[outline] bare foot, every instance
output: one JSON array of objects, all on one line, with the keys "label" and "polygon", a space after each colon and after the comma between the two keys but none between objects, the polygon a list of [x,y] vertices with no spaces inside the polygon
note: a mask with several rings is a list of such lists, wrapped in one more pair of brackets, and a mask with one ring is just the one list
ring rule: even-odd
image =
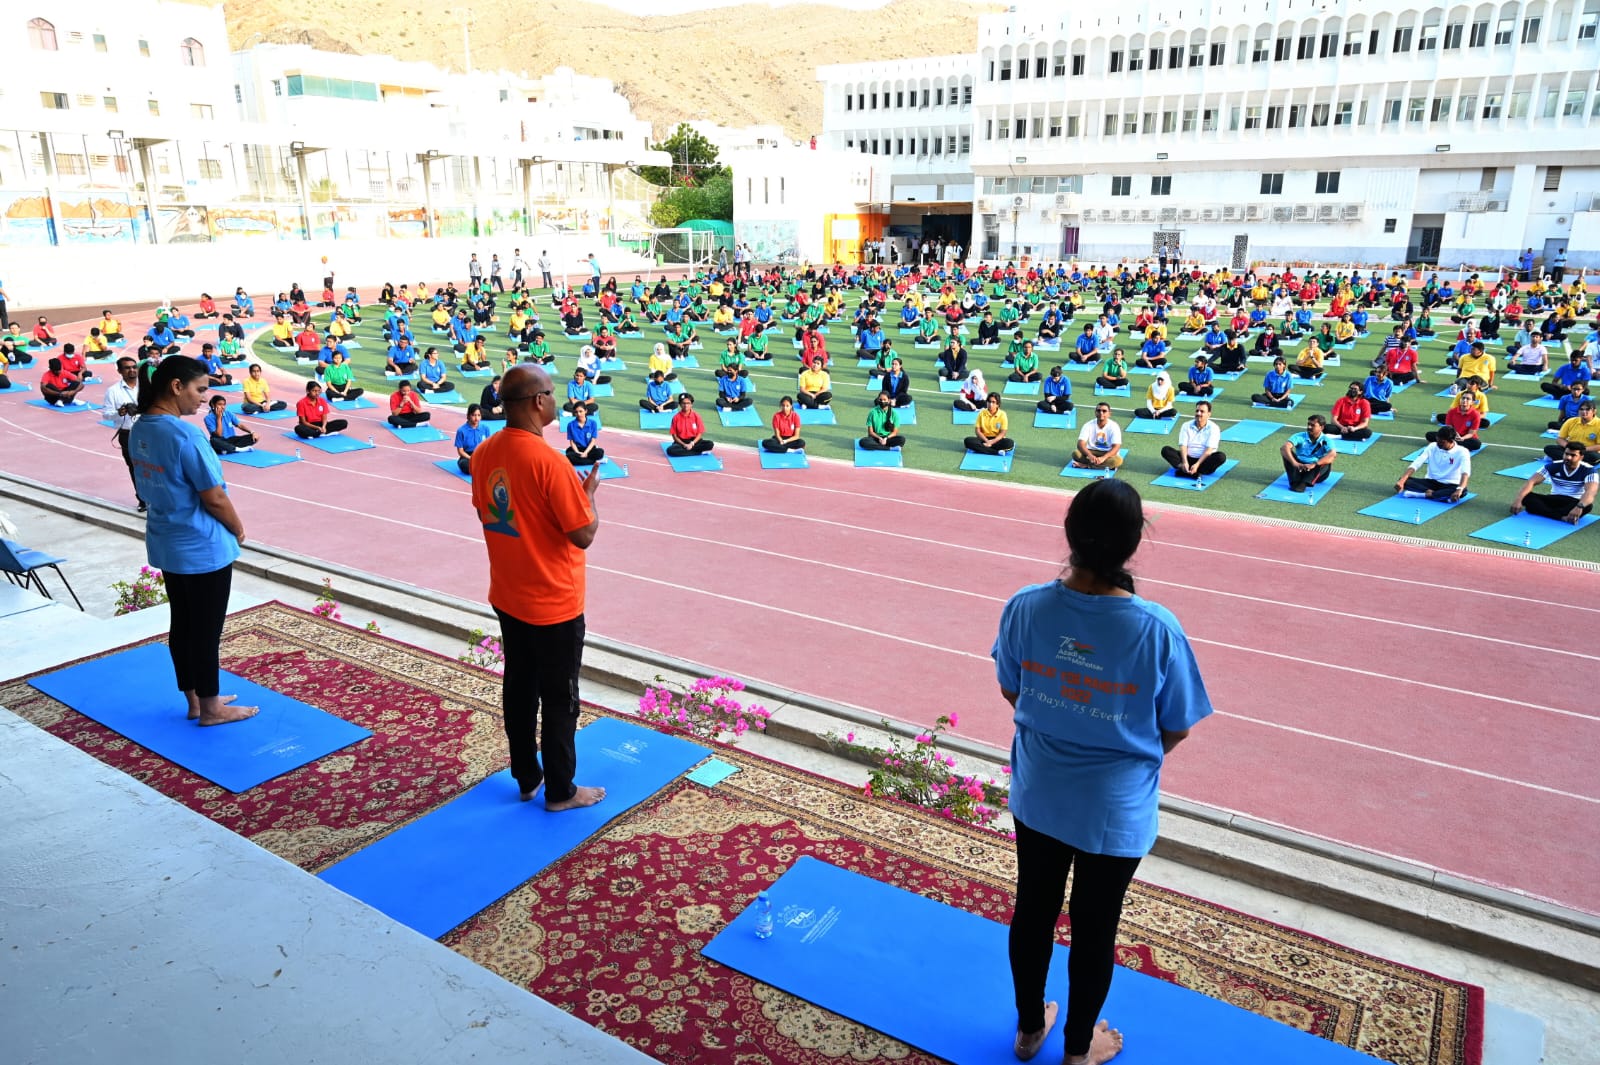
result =
[{"label": "bare foot", "polygon": [[205,727],[242,721],[254,716],[259,712],[259,708],[252,706],[242,706],[226,701],[227,697],[200,699],[199,725]]},{"label": "bare foot", "polygon": [[1036,1032],[1026,1034],[1019,1031],[1016,1036],[1014,1046],[1015,1056],[1022,1061],[1029,1061],[1039,1052],[1053,1027],[1058,1015],[1058,1004],[1052,1001],[1046,1003],[1044,1009],[1044,1027]]},{"label": "bare foot", "polygon": [[520,791],[520,801],[527,802],[531,800],[542,786],[542,784],[532,789],[524,790]]},{"label": "bare foot", "polygon": [[578,786],[573,796],[568,800],[557,803],[547,803],[545,808],[549,812],[558,812],[595,805],[605,798],[606,792],[603,787],[583,786]]},{"label": "bare foot", "polygon": [[1119,1030],[1110,1028],[1108,1022],[1102,1019],[1095,1027],[1090,1048],[1086,1055],[1077,1057],[1068,1054],[1064,1059],[1065,1065],[1103,1065],[1115,1057],[1123,1048],[1123,1037]]},{"label": "bare foot", "polygon": [[[201,700],[191,692],[185,692],[188,702],[187,719],[192,720],[198,720],[201,716]],[[219,695],[216,700],[219,706],[233,703],[237,698],[237,694]]]}]

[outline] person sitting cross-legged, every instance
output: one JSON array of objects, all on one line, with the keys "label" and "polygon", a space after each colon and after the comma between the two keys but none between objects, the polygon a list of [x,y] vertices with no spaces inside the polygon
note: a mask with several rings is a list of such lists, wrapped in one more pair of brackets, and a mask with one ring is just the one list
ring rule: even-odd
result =
[{"label": "person sitting cross-legged", "polygon": [[1180,427],[1178,447],[1163,446],[1160,453],[1174,476],[1195,479],[1212,474],[1227,461],[1227,455],[1220,449],[1220,428],[1211,420],[1212,404],[1207,400],[1200,400],[1195,405],[1195,414],[1192,420]]},{"label": "person sitting cross-legged", "polygon": [[646,396],[638,402],[641,409],[652,413],[663,413],[673,411],[676,406],[671,387],[665,374],[658,369],[651,371],[646,387]]},{"label": "person sitting cross-legged", "polygon": [[425,353],[423,360],[418,369],[418,390],[424,393],[448,393],[454,391],[454,384],[447,379],[447,367],[440,359],[436,348],[430,346]]},{"label": "person sitting cross-legged", "polygon": [[750,393],[750,384],[747,378],[733,374],[717,378],[717,394],[714,401],[717,408],[723,410],[740,411],[751,407],[754,401]]},{"label": "person sitting cross-legged", "polygon": [[910,393],[910,378],[899,358],[894,358],[886,373],[880,376],[879,381],[881,393],[889,395],[894,407],[906,407],[914,401]]},{"label": "person sitting cross-legged", "polygon": [[1043,413],[1064,414],[1073,410],[1072,387],[1070,380],[1064,375],[1062,366],[1052,366],[1042,385],[1043,396],[1036,405],[1036,409]]},{"label": "person sitting cross-legged", "polygon": [[801,370],[798,376],[798,389],[795,400],[802,408],[816,409],[830,405],[833,397],[830,375],[823,367],[820,359],[814,359],[807,368]]},{"label": "person sitting cross-legged", "polygon": [[211,447],[219,456],[253,448],[256,442],[254,435],[241,427],[236,416],[227,409],[227,399],[223,396],[217,395],[210,398],[204,422]]},{"label": "person sitting cross-legged", "polygon": [[465,421],[456,431],[453,442],[457,458],[457,467],[462,474],[470,475],[471,454],[492,434],[482,423],[482,406],[477,403],[471,403],[467,408]]},{"label": "person sitting cross-legged", "polygon": [[604,458],[604,449],[597,445],[597,438],[600,427],[598,421],[590,418],[586,407],[580,406],[573,413],[573,417],[568,423],[565,431],[568,443],[564,454],[572,465],[594,465]]},{"label": "person sitting cross-legged", "polygon": [[[1542,517],[1574,524],[1591,512],[1600,486],[1600,475],[1593,464],[1587,461],[1583,446],[1575,441],[1563,445],[1561,457],[1545,461],[1544,466],[1526,480],[1510,505],[1510,512],[1514,515],[1524,511]],[[1545,495],[1534,494],[1534,489],[1543,482],[1549,482],[1552,491]]]},{"label": "person sitting cross-legged", "polygon": [[409,381],[402,380],[398,384],[397,390],[389,397],[390,413],[387,418],[388,423],[395,428],[414,428],[431,420],[431,413],[426,408],[426,404],[419,393],[413,389]]},{"label": "person sitting cross-legged", "polygon": [[1115,470],[1122,465],[1121,448],[1122,436],[1120,428],[1111,418],[1111,409],[1108,403],[1100,402],[1095,406],[1095,418],[1080,430],[1071,464],[1075,468]]},{"label": "person sitting cross-legged", "polygon": [[[1446,425],[1435,432],[1428,434],[1431,441],[1401,475],[1395,485],[1395,492],[1408,497],[1420,497],[1443,502],[1457,502],[1465,494],[1471,474],[1471,451],[1458,443],[1454,429]],[[1426,476],[1412,476],[1425,468]]]},{"label": "person sitting cross-legged", "polygon": [[794,408],[794,402],[790,397],[786,396],[779,399],[778,409],[772,417],[773,436],[762,441],[762,449],[773,454],[795,450],[805,450],[805,441],[800,435],[801,420]]},{"label": "person sitting cross-legged", "polygon": [[1281,408],[1290,408],[1293,404],[1291,397],[1293,379],[1287,371],[1285,359],[1281,356],[1274,359],[1272,369],[1263,378],[1263,392],[1252,396],[1253,403],[1260,405]]},{"label": "person sitting cross-legged", "polygon": [[244,414],[253,415],[284,410],[287,406],[286,402],[281,400],[274,401],[271,397],[270,385],[264,375],[261,363],[250,363],[247,377],[242,382],[243,401],[241,408]]},{"label": "person sitting cross-legged", "polygon": [[1210,368],[1207,356],[1202,354],[1195,357],[1194,364],[1188,371],[1186,380],[1179,382],[1177,387],[1182,394],[1194,396],[1211,396],[1216,391],[1213,384],[1214,374]]},{"label": "person sitting cross-legged", "polygon": [[891,397],[888,392],[879,392],[866,420],[867,435],[858,439],[859,445],[864,450],[889,450],[904,447],[905,436],[896,431],[899,427]]},{"label": "person sitting cross-legged", "polygon": [[1591,399],[1586,399],[1580,403],[1577,416],[1567,420],[1557,430],[1559,442],[1545,448],[1545,455],[1552,460],[1560,458],[1569,444],[1580,444],[1585,450],[1585,461],[1592,464],[1600,461],[1600,417],[1596,413],[1596,403]]},{"label": "person sitting cross-legged", "polygon": [[1347,388],[1346,394],[1334,403],[1328,428],[1331,435],[1335,435],[1346,441],[1360,441],[1368,439],[1373,435],[1370,426],[1372,407],[1370,401],[1365,398],[1361,383],[1351,382]]},{"label": "person sitting cross-legged", "polygon": [[1160,370],[1147,388],[1145,405],[1135,409],[1134,414],[1136,418],[1153,419],[1175,418],[1177,413],[1175,403],[1177,394],[1167,370]]},{"label": "person sitting cross-legged", "polygon": [[322,386],[314,380],[306,383],[306,394],[296,404],[297,423],[293,432],[306,440],[344,431],[349,426],[346,420],[332,418],[332,409],[322,395]]},{"label": "person sitting cross-legged", "polygon": [[678,411],[673,417],[669,430],[671,441],[667,453],[675,458],[703,454],[714,449],[714,443],[705,438],[705,425],[698,413],[694,410],[694,398],[691,393],[685,392],[678,396]]},{"label": "person sitting cross-legged", "polygon": [[346,362],[342,353],[335,352],[330,363],[322,376],[328,402],[343,401],[350,401],[360,398],[364,393],[364,389],[355,385],[353,368]]},{"label": "person sitting cross-legged", "polygon": [[585,407],[591,415],[599,411],[599,404],[593,397],[593,389],[588,380],[587,372],[581,368],[576,368],[573,377],[566,385],[566,402],[562,404],[562,410],[570,414],[574,413],[579,406]]},{"label": "person sitting cross-legged", "polygon": [[1294,435],[1279,449],[1289,489],[1298,493],[1327,479],[1337,454],[1332,445],[1332,437],[1325,432],[1326,420],[1322,415],[1315,414],[1308,416],[1305,431]]},{"label": "person sitting cross-legged", "polygon": [[987,397],[985,408],[979,412],[975,426],[975,435],[966,437],[964,443],[967,450],[981,454],[996,455],[1014,450],[1015,443],[1007,436],[1008,424],[1007,414],[1002,408],[1002,398],[1000,393],[994,392]]},{"label": "person sitting cross-legged", "polygon": [[48,360],[46,371],[42,374],[39,383],[42,398],[51,405],[68,406],[79,402],[78,397],[84,386],[79,378],[65,371],[61,359],[56,356]]}]

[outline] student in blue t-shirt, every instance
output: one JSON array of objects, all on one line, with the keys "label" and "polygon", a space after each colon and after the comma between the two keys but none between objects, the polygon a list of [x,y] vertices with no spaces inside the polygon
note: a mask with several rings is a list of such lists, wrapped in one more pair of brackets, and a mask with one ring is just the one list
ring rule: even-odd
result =
[{"label": "student in blue t-shirt", "polygon": [[243,429],[235,415],[227,410],[225,396],[218,395],[210,398],[207,413],[203,420],[211,447],[219,455],[229,454],[242,450],[251,450],[257,441],[251,432]]},{"label": "student in blue t-shirt", "polygon": [[1188,371],[1186,379],[1178,384],[1178,391],[1186,395],[1199,396],[1210,396],[1214,394],[1214,373],[1210,368],[1206,355],[1196,355],[1193,366]]},{"label": "student in blue t-shirt", "polygon": [[566,458],[574,465],[594,465],[604,458],[604,449],[597,446],[596,441],[600,427],[598,420],[590,418],[586,407],[578,406],[574,412],[574,416],[568,423],[565,431],[568,442],[565,452]]},{"label": "student in blue t-shirt", "polygon": [[137,420],[130,431],[129,452],[140,498],[148,505],[146,544],[148,564],[163,572],[170,603],[169,650],[179,691],[185,696],[187,717],[203,726],[225,724],[253,716],[258,708],[231,704],[231,696],[220,695],[220,642],[231,586],[231,568],[245,539],[245,528],[228,495],[221,466],[200,426],[189,420],[202,405],[207,387],[205,367],[193,358],[174,356],[162,360],[149,377],[141,380]]},{"label": "student in blue t-shirt", "polygon": [[1264,392],[1252,396],[1252,402],[1257,405],[1281,408],[1289,408],[1293,406],[1291,395],[1293,384],[1293,379],[1286,369],[1286,360],[1280,356],[1274,359],[1272,370],[1265,375],[1263,381]]},{"label": "student in blue t-shirt", "polygon": [[593,397],[593,390],[585,370],[579,368],[574,371],[574,376],[566,385],[567,401],[561,409],[572,415],[580,407],[584,408],[591,414],[597,413],[599,408]]},{"label": "student in blue t-shirt", "polygon": [[457,453],[457,466],[461,473],[470,475],[471,455],[491,434],[487,427],[482,425],[482,406],[474,402],[467,407],[466,420],[456,431],[453,441],[453,445]]},{"label": "student in blue t-shirt", "polygon": [[1036,409],[1042,413],[1064,414],[1071,411],[1074,405],[1071,399],[1072,389],[1070,380],[1064,376],[1062,367],[1058,365],[1052,367],[1042,383],[1043,398],[1036,404]]},{"label": "student in blue t-shirt", "polygon": [[1075,496],[1066,515],[1069,570],[1064,578],[1020,589],[1006,604],[991,653],[1001,694],[1015,707],[1010,807],[1015,819],[1017,858],[1016,902],[1010,928],[1010,956],[1018,1020],[1013,1052],[1024,1061],[1038,1053],[1054,1024],[1057,1004],[1044,1002],[1044,993],[1069,871],[1074,881],[1070,905],[1073,945],[1065,1023],[1065,1061],[1071,1065],[1110,1058],[1122,1045],[1122,1035],[1099,1018],[1113,979],[1116,936],[1124,897],[1137,867],[1157,837],[1160,773],[1166,756],[1213,710],[1193,653],[1178,620],[1167,609],[1137,596],[1126,566],[1140,544],[1145,519],[1139,494],[1126,480],[1095,480]]},{"label": "student in blue t-shirt", "polygon": [[638,402],[642,410],[657,413],[674,412],[676,407],[671,387],[663,371],[657,370],[651,372],[649,380],[646,385],[646,396]]}]

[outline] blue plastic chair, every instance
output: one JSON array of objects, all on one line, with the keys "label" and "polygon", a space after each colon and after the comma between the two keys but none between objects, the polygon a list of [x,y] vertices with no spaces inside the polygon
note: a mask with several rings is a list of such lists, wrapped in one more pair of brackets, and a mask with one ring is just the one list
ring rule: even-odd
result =
[{"label": "blue plastic chair", "polygon": [[39,570],[52,569],[62,581],[78,608],[83,611],[81,602],[60,569],[59,564],[68,560],[47,555],[42,552],[26,548],[11,541],[0,538],[0,572],[4,572],[13,583],[25,588],[33,587],[48,600],[53,598],[43,583]]}]

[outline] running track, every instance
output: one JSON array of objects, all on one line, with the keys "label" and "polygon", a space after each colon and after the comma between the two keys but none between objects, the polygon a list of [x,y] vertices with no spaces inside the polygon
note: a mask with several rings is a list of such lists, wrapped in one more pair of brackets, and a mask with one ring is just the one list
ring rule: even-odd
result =
[{"label": "running track", "polygon": [[[1600,914],[1600,776],[1594,769],[1600,714],[1588,697],[1599,656],[1570,636],[1593,631],[1600,607],[1585,603],[1591,572],[1556,565],[1265,525],[1158,506],[1136,568],[1142,592],[1172,608],[1192,636],[1217,711],[1166,766],[1166,793]],[[813,460],[810,471],[761,472],[752,450],[725,448],[722,473],[673,474],[653,437],[608,428],[602,443],[632,474],[601,486],[602,533],[590,553],[590,631],[920,725],[958,709],[963,736],[1004,749],[1010,742],[1009,709],[998,695],[988,654],[1001,603],[1019,585],[1053,578],[1062,563],[1065,492]],[[253,540],[468,598],[483,598],[487,570],[465,484],[430,465],[451,453],[448,443],[404,447],[382,428],[379,409],[352,413],[350,436],[377,438],[378,449],[334,457],[306,448],[304,463],[265,470],[229,466],[230,483]],[[0,395],[0,436],[12,470],[122,504],[131,496],[123,465],[94,414],[56,415]],[[256,422],[266,450],[289,450],[281,422]],[[291,375],[271,369],[279,396],[293,396]],[[462,414],[435,406],[436,420],[449,433]],[[13,378],[37,382],[37,367]]]}]

